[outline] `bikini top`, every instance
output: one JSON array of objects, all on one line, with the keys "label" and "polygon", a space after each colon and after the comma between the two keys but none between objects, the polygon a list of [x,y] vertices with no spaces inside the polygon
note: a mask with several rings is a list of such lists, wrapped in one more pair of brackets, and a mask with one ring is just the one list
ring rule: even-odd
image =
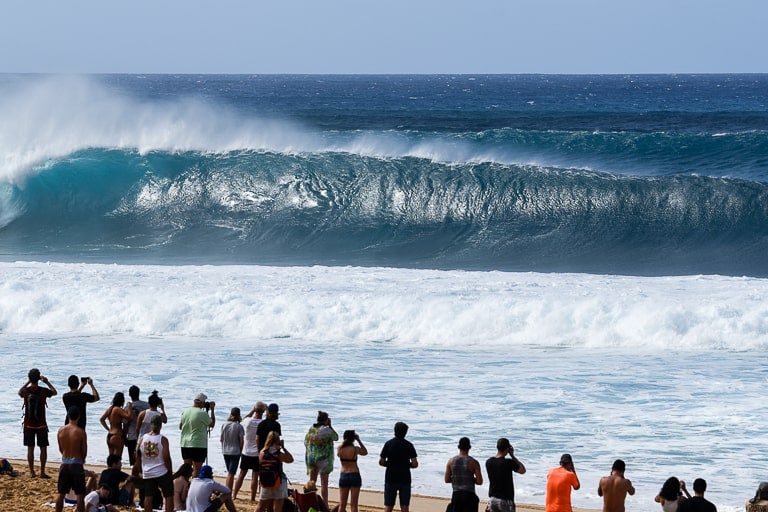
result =
[{"label": "bikini top", "polygon": [[339,460],[342,462],[356,462],[358,457],[357,456],[357,452],[355,449],[355,454],[354,458],[344,458],[339,455]]}]

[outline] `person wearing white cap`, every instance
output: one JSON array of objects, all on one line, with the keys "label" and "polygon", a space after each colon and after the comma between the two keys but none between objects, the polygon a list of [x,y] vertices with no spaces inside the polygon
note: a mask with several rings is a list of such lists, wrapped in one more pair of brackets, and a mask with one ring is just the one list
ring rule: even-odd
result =
[{"label": "person wearing white cap", "polygon": [[193,465],[193,478],[198,475],[200,468],[207,458],[207,447],[208,433],[215,425],[215,402],[209,401],[207,396],[203,393],[199,393],[194,397],[193,405],[183,412],[178,426],[181,431],[180,440],[181,453],[184,462]]}]

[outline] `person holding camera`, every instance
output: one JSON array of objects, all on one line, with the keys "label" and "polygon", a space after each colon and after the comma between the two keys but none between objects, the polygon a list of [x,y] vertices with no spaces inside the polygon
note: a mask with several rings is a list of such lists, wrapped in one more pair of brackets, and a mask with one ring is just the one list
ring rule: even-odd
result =
[{"label": "person holding camera", "polygon": [[208,433],[215,425],[215,402],[209,401],[204,393],[199,393],[194,398],[193,405],[183,412],[179,425],[181,432],[180,440],[181,452],[184,462],[193,465],[193,478],[198,475],[200,468],[207,458],[207,449]]},{"label": "person holding camera", "polygon": [[514,454],[514,449],[507,438],[500,438],[497,442],[497,455],[486,460],[486,467],[489,483],[489,498],[488,505],[490,512],[515,512],[513,473],[525,474],[526,468]]},{"label": "person holding camera", "polygon": [[349,502],[351,512],[358,512],[358,504],[359,496],[362,485],[362,481],[359,468],[357,462],[358,456],[365,456],[369,453],[361,440],[359,435],[353,430],[346,430],[343,434],[343,439],[342,443],[337,450],[337,454],[341,465],[338,485],[339,491],[339,512],[346,512],[346,506]]},{"label": "person holding camera", "polygon": [[572,512],[571,495],[571,490],[580,490],[580,484],[571,455],[566,453],[561,456],[560,465],[550,470],[547,475],[547,480],[545,500],[545,512]]},{"label": "person holding camera", "polygon": [[[57,394],[56,390],[46,377],[41,375],[40,369],[33,368],[28,371],[28,378],[18,391],[18,395],[24,400],[23,443],[27,448],[27,459],[31,478],[36,476],[34,465],[34,448],[37,443],[40,453],[40,478],[49,478],[45,471],[47,460],[47,447],[49,446],[48,429],[45,413],[47,399]],[[40,387],[40,381],[47,387]]]},{"label": "person holding camera", "polygon": [[158,394],[158,390],[153,390],[148,399],[149,408],[140,412],[137,418],[136,427],[136,436],[137,440],[141,438],[145,434],[149,433],[151,429],[150,424],[152,418],[156,416],[160,416],[163,424],[167,423],[167,416],[165,412],[162,398]]},{"label": "person holding camera", "polygon": [[[84,377],[80,378],[76,375],[70,375],[68,379],[69,392],[65,393],[62,398],[65,408],[68,412],[71,407],[77,407],[80,413],[78,423],[79,427],[85,429],[86,427],[86,404],[96,402],[100,400],[100,396],[93,383],[93,380],[89,377]],[[90,386],[92,393],[82,392],[86,385]],[[65,418],[65,424],[69,421]]]}]

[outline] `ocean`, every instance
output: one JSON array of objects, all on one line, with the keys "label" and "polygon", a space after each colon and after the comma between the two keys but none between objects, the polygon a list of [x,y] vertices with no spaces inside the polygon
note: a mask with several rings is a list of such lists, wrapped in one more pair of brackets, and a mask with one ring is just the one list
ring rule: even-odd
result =
[{"label": "ocean", "polygon": [[[400,76],[103,75],[83,76],[0,75],[0,345],[9,363],[0,378],[0,429],[5,457],[24,457],[17,390],[35,365],[64,393],[68,374],[91,375],[103,399],[88,410],[89,461],[102,462],[108,452],[99,419],[114,394],[134,384],[163,395],[170,419],[164,432],[178,447],[178,418],[199,391],[216,401],[219,424],[233,405],[247,410],[257,400],[279,403],[286,444],[298,458],[287,472],[292,481],[305,481],[302,439],[320,409],[328,411],[338,431],[355,428],[372,453],[361,460],[364,488],[384,487],[376,455],[397,421],[405,421],[420,458],[413,485],[419,494],[450,496],[442,473],[461,436],[470,436],[478,460],[492,456],[498,436],[509,437],[529,472],[516,477],[517,502],[543,504],[546,471],[571,452],[583,486],[572,495],[576,506],[600,508],[596,483],[622,457],[638,494],[628,499],[629,510],[657,511],[653,498],[667,476],[708,479],[708,497],[724,512],[739,510],[768,473],[761,449],[768,439],[763,410],[768,325],[768,75],[454,75]],[[216,428],[210,437],[210,460],[218,474],[224,472]],[[63,405],[54,397],[48,408],[49,425],[63,422]],[[48,457],[57,463],[55,441]]]}]

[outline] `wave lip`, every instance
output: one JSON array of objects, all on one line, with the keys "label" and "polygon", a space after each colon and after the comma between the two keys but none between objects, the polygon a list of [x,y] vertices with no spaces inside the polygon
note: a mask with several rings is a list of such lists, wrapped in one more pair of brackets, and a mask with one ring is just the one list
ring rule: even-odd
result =
[{"label": "wave lip", "polygon": [[340,153],[286,154],[248,151],[223,154],[87,150],[51,164],[43,173],[27,178],[24,187],[4,187],[0,215],[5,221],[0,251],[6,258],[40,252],[44,258],[67,261],[84,257],[91,261],[294,264],[318,264],[609,273],[651,275],[680,274],[768,275],[764,257],[768,242],[768,184],[693,176],[630,177],[573,169],[479,163],[444,164],[418,158],[372,158]]}]

